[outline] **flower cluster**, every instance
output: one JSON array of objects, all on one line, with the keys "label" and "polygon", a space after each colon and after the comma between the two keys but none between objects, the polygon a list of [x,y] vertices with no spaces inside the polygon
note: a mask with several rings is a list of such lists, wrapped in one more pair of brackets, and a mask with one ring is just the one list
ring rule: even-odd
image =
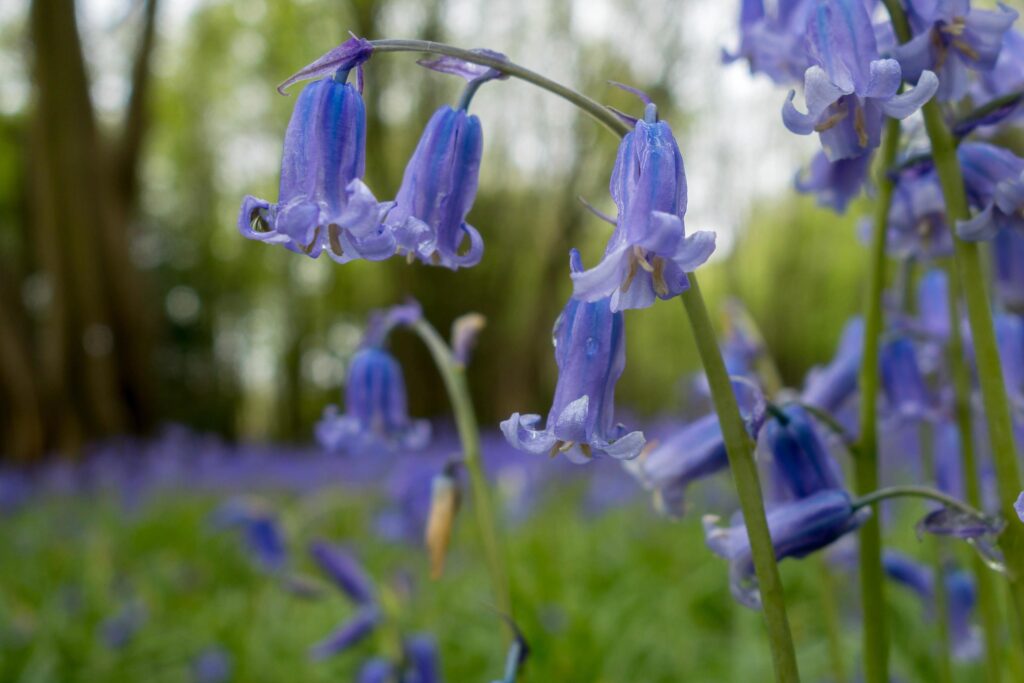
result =
[{"label": "flower cluster", "polygon": [[[480,70],[457,60],[445,59],[420,62],[428,68],[465,77],[470,83],[459,107],[442,106],[431,118],[407,166],[403,181],[393,201],[380,202],[362,180],[365,174],[366,114],[362,96],[362,66],[372,55],[375,47],[370,42],[355,36],[284,81],[279,91],[301,80],[317,78],[300,93],[285,138],[278,203],[247,196],[243,201],[238,220],[239,231],[247,238],[277,244],[316,259],[323,251],[340,264],[359,259],[381,261],[398,254],[430,264],[455,269],[476,265],[483,255],[483,238],[466,220],[476,194],[483,139],[480,119],[467,111],[471,96],[482,83],[502,76],[494,70]],[[353,69],[357,70],[357,87],[347,82]]]}]

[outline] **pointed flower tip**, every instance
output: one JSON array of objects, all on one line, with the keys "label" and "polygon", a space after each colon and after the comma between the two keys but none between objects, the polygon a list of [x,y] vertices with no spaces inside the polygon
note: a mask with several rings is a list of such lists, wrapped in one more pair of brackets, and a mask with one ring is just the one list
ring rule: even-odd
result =
[{"label": "pointed flower tip", "polygon": [[297,82],[312,79],[327,74],[359,67],[371,58],[374,48],[373,44],[367,40],[351,34],[351,38],[301,69],[280,84],[277,89],[280,94],[286,95],[286,89]]},{"label": "pointed flower tip", "polygon": [[632,94],[638,98],[645,106],[653,104],[652,98],[644,91],[635,87],[615,81],[609,79],[608,84]]},{"label": "pointed flower tip", "polygon": [[[425,58],[416,61],[420,66],[439,72],[460,77],[469,82],[485,82],[491,80],[504,80],[508,78],[508,74],[489,66],[446,55],[441,55],[433,57]],[[509,61],[505,54],[480,47],[469,51],[491,59],[505,63]]]}]

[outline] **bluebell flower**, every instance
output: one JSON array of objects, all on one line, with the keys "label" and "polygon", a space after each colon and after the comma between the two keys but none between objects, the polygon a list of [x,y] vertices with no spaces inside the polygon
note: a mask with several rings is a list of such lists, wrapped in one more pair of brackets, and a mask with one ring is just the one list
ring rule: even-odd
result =
[{"label": "bluebell flower", "polygon": [[1024,309],[1024,234],[1016,231],[1001,231],[994,237],[992,252],[994,285],[996,296],[1002,305],[1012,310],[1019,311]]},{"label": "bluebell flower", "polygon": [[218,647],[210,647],[199,653],[193,660],[191,665],[194,683],[224,683],[230,679],[232,672],[232,661],[228,652]]},{"label": "bluebell flower", "polygon": [[[981,643],[977,629],[972,626],[971,622],[974,605],[976,600],[973,582],[968,573],[959,570],[948,572],[944,578],[948,601],[951,647],[953,655],[958,660],[976,659],[981,653]],[[935,580],[934,571],[902,554],[891,550],[886,550],[883,554],[883,566],[887,576],[899,584],[905,586],[920,598],[928,611],[934,610],[935,590]]]},{"label": "bluebell flower", "polygon": [[795,180],[795,186],[798,192],[813,195],[819,205],[830,208],[838,213],[844,213],[850,202],[859,196],[866,185],[872,158],[872,154],[865,154],[852,158],[829,161],[824,152],[819,151],[813,158],[807,171],[798,174]]},{"label": "bluebell flower", "polygon": [[[788,557],[801,558],[832,543],[862,525],[870,513],[867,509],[855,510],[847,493],[840,489],[824,489],[805,498],[781,504],[767,511],[767,520],[776,559],[780,561]],[[728,560],[730,567],[730,585],[734,598],[743,605],[756,609],[760,608],[760,599],[747,530],[743,523],[725,528],[717,526],[718,518],[709,514],[703,520],[707,545],[716,554]]]},{"label": "bluebell flower", "polygon": [[813,368],[806,378],[801,397],[802,402],[830,413],[836,413],[856,393],[858,385],[858,377],[863,349],[863,337],[864,331],[863,320],[859,317],[855,317],[846,324],[842,333],[836,354],[827,366]]},{"label": "bluebell flower", "polygon": [[[718,418],[714,412],[674,430],[665,439],[651,442],[641,458],[627,464],[627,468],[645,488],[653,492],[655,508],[663,514],[675,517],[683,516],[686,490],[690,483],[728,468],[728,458]],[[734,377],[733,388],[749,435],[755,439],[764,421],[766,408],[766,402],[759,388],[751,382]]]},{"label": "bluebell flower", "polygon": [[425,236],[409,251],[423,262],[455,269],[476,265],[483,255],[483,242],[479,232],[465,221],[476,195],[483,140],[480,120],[463,109],[444,105],[432,116],[406,168],[401,186],[385,220],[386,225],[405,234]]},{"label": "bluebell flower", "polygon": [[879,146],[883,116],[903,119],[916,111],[933,96],[939,85],[935,73],[923,71],[912,90],[899,94],[903,73],[897,60],[879,58],[875,34],[863,0],[826,0],[818,4],[808,24],[808,46],[815,63],[804,74],[804,90],[808,113],[800,113],[793,104],[796,91],[791,91],[783,108],[783,122],[793,132],[804,136],[818,131],[826,158],[831,161],[856,158]]},{"label": "bluebell flower", "polygon": [[349,599],[358,605],[369,605],[375,602],[375,590],[372,582],[362,567],[351,554],[341,548],[322,541],[316,541],[311,544],[310,553],[316,563],[335,585],[343,591]]},{"label": "bluebell flower", "polygon": [[715,233],[701,230],[686,237],[683,221],[687,203],[687,190],[682,158],[669,124],[658,120],[656,107],[648,102],[643,119],[621,141],[612,174],[610,189],[618,210],[616,225],[600,263],[590,270],[573,272],[574,297],[591,303],[609,297],[612,312],[651,306],[656,298],[669,299],[690,288],[687,274],[705,262],[714,250]]},{"label": "bluebell flower", "polygon": [[328,405],[315,429],[317,440],[326,449],[332,451],[364,452],[374,448],[387,448],[420,449],[427,443],[430,435],[430,423],[425,420],[411,420],[408,415],[404,379],[399,362],[383,348],[371,346],[358,350],[351,358],[347,375],[345,391],[345,414],[335,405]]},{"label": "bluebell flower", "polygon": [[288,552],[283,533],[273,511],[258,501],[242,498],[232,498],[222,504],[212,512],[210,518],[212,526],[216,529],[224,529],[233,528],[241,531],[247,552],[254,562],[263,570],[272,574],[280,573],[286,568],[288,561]]},{"label": "bluebell flower", "polygon": [[359,608],[354,617],[345,622],[321,641],[312,646],[309,651],[310,657],[319,660],[344,652],[365,639],[374,631],[381,621],[381,615],[379,609],[374,605]]},{"label": "bluebell flower", "polygon": [[310,551],[315,561],[328,576],[358,607],[356,614],[321,641],[311,648],[310,655],[317,660],[345,651],[370,635],[376,628],[382,619],[382,614],[376,602],[374,588],[364,571],[354,558],[342,548],[319,541],[310,545]]},{"label": "bluebell flower", "polygon": [[326,249],[330,257],[342,264],[355,259],[381,260],[391,257],[400,247],[415,243],[418,238],[411,236],[398,237],[380,223],[386,207],[378,202],[364,182],[366,118],[360,90],[346,82],[350,69],[359,67],[370,55],[372,48],[367,49],[359,39],[354,38],[336,50],[350,46],[343,59],[321,58],[327,66],[316,67],[317,61],[281,86],[334,69],[335,76],[314,81],[303,90],[298,99],[286,132],[281,171],[279,198],[276,204],[248,195],[243,201],[238,219],[239,230],[246,238],[283,245],[293,251],[316,258]]},{"label": "bluebell flower", "polygon": [[406,639],[403,644],[406,666],[399,683],[441,683],[440,664],[436,644],[431,637],[423,635],[415,635]]},{"label": "bluebell flower", "polygon": [[1001,230],[1014,230],[1024,233],[1024,160],[1006,149],[985,143],[969,142],[961,145],[957,151],[970,203],[979,211],[974,217],[957,225],[957,235],[966,240],[990,240]]},{"label": "bluebell flower", "polygon": [[841,470],[816,432],[813,422],[805,410],[795,403],[780,408],[778,413],[768,420],[761,432],[762,443],[772,456],[776,471],[791,497],[795,499],[805,498],[822,490],[842,488]]},{"label": "bluebell flower", "polygon": [[[554,325],[553,338],[559,375],[552,404],[545,427],[539,428],[540,415],[515,413],[500,425],[505,436],[512,447],[534,453],[564,452],[571,461],[578,463],[586,462],[595,454],[603,454],[619,459],[631,459],[639,454],[645,443],[642,433],[638,431],[629,432],[614,420],[614,388],[625,367],[624,317],[622,313],[611,311],[607,297],[590,303],[574,298],[570,299]],[[574,273],[580,269],[578,255],[573,255],[572,264]]]},{"label": "bluebell flower", "polygon": [[123,606],[113,615],[105,619],[100,625],[100,630],[102,641],[109,649],[118,650],[124,648],[133,640],[146,621],[147,615],[145,608],[141,603],[135,600],[131,600]]},{"label": "bluebell flower", "polygon": [[357,683],[394,683],[394,668],[390,661],[379,657],[368,659],[362,666],[357,675]]},{"label": "bluebell flower", "polygon": [[933,165],[930,160],[902,168],[896,175],[893,196],[888,215],[887,250],[891,256],[902,258],[913,257],[933,259],[951,255],[953,250],[953,239],[947,223],[945,203],[939,181]]},{"label": "bluebell flower", "polygon": [[[1024,91],[1024,33],[1011,28],[1003,35],[1003,43],[994,67],[990,70],[981,72],[981,77],[972,92],[975,101],[981,103],[1016,92]],[[1019,123],[1024,112],[1019,100],[1008,109],[995,112],[996,121],[988,120],[981,124],[997,123],[1006,119]]]},{"label": "bluebell flower", "polygon": [[898,334],[885,341],[880,351],[880,365],[882,384],[886,401],[886,413],[888,417],[900,420],[917,420],[935,417],[935,401],[926,384],[918,362],[917,352],[913,342],[907,336]]},{"label": "bluebell flower", "polygon": [[950,332],[949,303],[948,294],[948,278],[945,272],[938,268],[933,268],[924,273],[919,280],[916,299],[917,303],[917,314],[914,322],[916,331],[924,337],[944,342],[948,339]]},{"label": "bluebell flower", "polygon": [[969,82],[968,71],[990,71],[995,67],[1003,42],[1004,36],[1018,15],[1016,11],[1002,5],[995,11],[973,9],[969,0],[910,0],[906,3],[908,17],[914,36],[910,41],[894,48],[893,53],[903,69],[904,77],[916,81],[925,70],[935,71],[939,78],[938,99],[942,101],[957,101],[967,93]]},{"label": "bluebell flower", "polygon": [[812,63],[805,44],[807,21],[814,5],[814,0],[780,0],[770,13],[765,7],[763,0],[742,0],[740,20],[740,44],[736,53],[723,52],[723,59],[727,64],[742,58],[748,60],[751,73],[763,73],[779,84],[790,84],[801,80],[805,71]]}]

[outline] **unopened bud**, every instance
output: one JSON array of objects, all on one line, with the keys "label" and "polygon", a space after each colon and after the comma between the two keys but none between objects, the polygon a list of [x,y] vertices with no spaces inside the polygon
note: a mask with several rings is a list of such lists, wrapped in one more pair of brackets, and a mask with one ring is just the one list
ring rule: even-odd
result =
[{"label": "unopened bud", "polygon": [[430,562],[430,577],[435,580],[440,578],[443,573],[445,560],[450,543],[455,519],[460,503],[460,492],[454,464],[450,464],[440,473],[435,476],[432,481],[431,502],[425,533],[425,542]]}]

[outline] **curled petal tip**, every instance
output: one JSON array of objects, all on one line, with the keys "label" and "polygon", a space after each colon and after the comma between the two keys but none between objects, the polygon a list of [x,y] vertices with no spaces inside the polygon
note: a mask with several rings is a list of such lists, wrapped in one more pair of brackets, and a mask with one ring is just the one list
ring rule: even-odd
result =
[{"label": "curled petal tip", "polygon": [[[504,80],[508,78],[508,74],[489,66],[472,62],[448,55],[441,55],[433,57],[425,58],[416,61],[418,65],[438,72],[458,76],[469,82],[496,80]],[[494,60],[505,63],[509,61],[505,54],[480,47],[469,51]]]},{"label": "curled petal tip", "polygon": [[371,57],[374,47],[370,41],[352,35],[351,38],[301,69],[280,84],[276,89],[280,94],[286,95],[286,89],[295,83],[331,73],[359,67]]}]

